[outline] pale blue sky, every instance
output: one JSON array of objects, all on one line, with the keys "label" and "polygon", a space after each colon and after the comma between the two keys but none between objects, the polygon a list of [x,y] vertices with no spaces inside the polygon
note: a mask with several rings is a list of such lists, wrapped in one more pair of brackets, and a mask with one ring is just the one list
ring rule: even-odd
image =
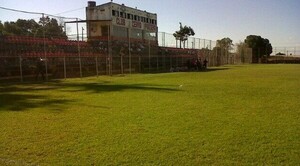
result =
[{"label": "pale blue sky", "polygon": [[[134,7],[154,13],[158,13],[158,23],[159,31],[172,33],[179,28],[179,22],[192,27],[196,33],[195,37],[216,40],[225,37],[230,37],[236,43],[245,39],[248,34],[259,35],[269,39],[273,46],[277,47],[284,46],[300,47],[300,0],[190,0],[186,1],[182,0],[114,0],[114,2],[122,4],[123,3],[127,6]],[[1,0],[0,6],[3,7],[54,14],[62,13],[61,16],[85,18],[85,8],[87,5],[87,0],[71,0],[67,1],[61,0]],[[2,22],[7,21],[14,21],[20,18],[27,19],[40,17],[39,16],[12,12],[0,9],[0,19]],[[109,0],[96,0],[97,4],[109,2]],[[74,9],[80,9],[72,12],[63,13]]]}]

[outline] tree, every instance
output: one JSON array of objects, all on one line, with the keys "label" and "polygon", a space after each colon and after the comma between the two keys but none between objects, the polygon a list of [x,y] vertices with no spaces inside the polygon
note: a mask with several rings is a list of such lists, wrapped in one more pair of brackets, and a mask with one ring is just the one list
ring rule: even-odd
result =
[{"label": "tree", "polygon": [[217,47],[220,47],[228,51],[232,49],[233,43],[232,44],[233,41],[229,38],[227,37],[220,40],[217,40]]},{"label": "tree", "polygon": [[18,27],[17,26],[15,22],[4,22],[3,34],[5,35],[9,34],[7,35],[20,35],[20,28]]},{"label": "tree", "polygon": [[26,36],[34,36],[34,35],[38,29],[39,27],[39,26],[33,19],[29,20],[17,19],[19,20],[17,20],[15,25],[18,27],[19,35]]},{"label": "tree", "polygon": [[246,43],[245,43],[241,41],[240,42],[235,44],[237,49],[236,52],[239,56],[240,54],[241,59],[241,62],[244,63],[246,62],[246,57],[248,57],[247,50],[249,48]]},{"label": "tree", "polygon": [[47,37],[54,37],[67,38],[67,37],[64,31],[63,32],[63,27],[60,25],[59,25],[57,20],[52,18],[51,20],[48,16],[43,18],[40,18],[39,24],[43,27],[44,25],[45,35]]},{"label": "tree", "polygon": [[252,55],[253,53],[252,60],[254,62],[258,62],[258,59],[263,57],[264,56],[269,57],[272,52],[272,46],[268,39],[265,39],[260,36],[254,35],[250,35],[246,37],[245,42],[249,47],[250,48],[252,48]]},{"label": "tree", "polygon": [[179,40],[180,42],[180,49],[181,47],[181,46],[182,41],[184,46],[183,46],[185,49],[185,42],[188,38],[189,36],[193,36],[195,35],[194,31],[191,27],[185,26],[183,27],[180,21],[179,25],[180,23],[180,27],[179,31],[174,31],[176,32],[172,35],[175,37],[176,41]]},{"label": "tree", "polygon": [[4,27],[1,21],[0,22],[0,36],[2,36],[3,35]]},{"label": "tree", "polygon": [[224,38],[220,40],[217,40],[216,47],[219,48],[221,55],[222,56],[226,57],[226,60],[228,64],[229,62],[229,52],[232,48],[233,44],[232,42],[234,42],[228,37]]},{"label": "tree", "polygon": [[31,20],[27,20],[19,19],[15,22],[5,22],[3,26],[1,22],[0,23],[0,31],[1,33],[1,30],[4,35],[15,35],[28,36],[32,36],[37,37],[35,36],[43,37],[45,32],[45,37],[53,37],[68,38],[63,30],[63,27],[59,25],[56,19],[50,19],[49,17],[45,17],[40,19],[39,23],[32,19]]}]

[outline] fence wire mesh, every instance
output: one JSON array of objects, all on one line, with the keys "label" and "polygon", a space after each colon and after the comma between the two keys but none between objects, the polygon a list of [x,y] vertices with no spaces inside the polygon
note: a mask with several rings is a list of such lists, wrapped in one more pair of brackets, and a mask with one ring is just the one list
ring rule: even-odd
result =
[{"label": "fence wire mesh", "polygon": [[146,73],[169,72],[171,69],[178,68],[183,71],[187,70],[189,63],[197,59],[208,60],[208,66],[218,66],[228,64],[247,63],[251,63],[252,50],[247,48],[242,52],[233,53],[229,50],[215,46],[216,42],[214,41],[196,38],[190,38],[183,44],[181,49],[179,42],[175,40],[172,35],[163,32],[158,34],[158,41],[148,40],[149,41],[112,37],[108,37],[90,41],[73,40],[51,37],[8,36],[10,35],[0,36],[0,80],[32,81],[35,80],[46,80],[68,78],[119,74],[142,73]]}]

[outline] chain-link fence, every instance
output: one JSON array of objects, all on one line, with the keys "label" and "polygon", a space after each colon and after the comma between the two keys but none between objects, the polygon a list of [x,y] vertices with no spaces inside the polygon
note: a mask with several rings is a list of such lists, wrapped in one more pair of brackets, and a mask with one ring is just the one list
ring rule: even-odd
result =
[{"label": "chain-link fence", "polygon": [[185,71],[189,68],[190,64],[198,59],[202,61],[207,60],[209,66],[218,66],[228,64],[251,63],[251,49],[246,49],[242,52],[234,53],[221,47],[215,47],[216,42],[204,39],[190,38],[179,48],[180,43],[173,38],[170,34],[162,33],[158,33],[158,42],[153,40],[141,40],[124,38],[110,37],[104,37],[89,41],[81,41],[62,39],[51,37],[46,38],[23,36],[0,36],[0,80],[18,80],[22,81],[45,80],[67,78],[118,74],[141,73],[167,72],[175,68]]},{"label": "chain-link fence", "polygon": [[275,56],[276,55],[282,56],[295,57],[300,57],[300,47],[273,47],[273,51],[271,55]]}]

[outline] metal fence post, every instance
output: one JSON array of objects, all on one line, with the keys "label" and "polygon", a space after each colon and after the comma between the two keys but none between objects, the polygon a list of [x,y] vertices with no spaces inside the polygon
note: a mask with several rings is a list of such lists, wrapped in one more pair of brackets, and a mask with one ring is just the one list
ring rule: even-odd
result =
[{"label": "metal fence post", "polygon": [[64,79],[66,79],[66,58],[64,54]]},{"label": "metal fence post", "polygon": [[81,58],[80,50],[79,39],[79,35],[78,22],[78,18],[76,18],[76,22],[77,34],[77,40],[78,52],[79,62],[80,76],[82,79],[82,73]]},{"label": "metal fence post", "polygon": [[42,18],[43,32],[43,47],[44,55],[45,63],[46,81],[48,81],[48,65],[47,60],[48,62],[46,54],[46,48],[45,33],[45,20],[44,13],[42,13]]},{"label": "metal fence post", "polygon": [[139,61],[139,72],[141,73],[142,72],[141,69],[141,56],[143,55],[139,55],[138,59]]},{"label": "metal fence post", "polygon": [[196,43],[195,42],[196,40],[197,39],[193,38],[193,47],[192,45],[193,49],[195,49],[195,45]]},{"label": "metal fence post", "polygon": [[96,64],[96,72],[98,78],[99,75],[98,62],[98,58],[96,54],[95,60]]},{"label": "metal fence post", "polygon": [[109,70],[109,74],[111,77],[113,73],[112,72],[112,45],[111,41],[112,43],[111,38],[111,28],[113,27],[109,26],[108,27],[108,34],[109,32],[108,39],[108,64]]},{"label": "metal fence post", "polygon": [[22,83],[23,81],[23,76],[22,63],[22,58],[20,53],[19,55],[19,60],[20,74],[20,79]]},{"label": "metal fence post", "polygon": [[165,32],[163,32],[162,35],[162,46],[166,47],[165,46]]},{"label": "metal fence post", "polygon": [[149,59],[148,63],[149,67],[148,65],[149,69],[149,74],[150,72],[150,67],[151,63],[150,60],[151,62],[150,53],[151,53],[150,50],[150,37],[148,40],[148,55]]},{"label": "metal fence post", "polygon": [[[123,55],[120,55],[120,64],[121,70],[121,74],[124,74],[124,70],[123,61]],[[129,56],[129,60],[130,62],[130,58]],[[129,52],[130,52],[130,51],[129,50]]]},{"label": "metal fence post", "polygon": [[159,61],[158,63],[159,60],[158,55],[156,55],[157,59],[156,57],[157,61],[157,73],[159,70]]},{"label": "metal fence post", "polygon": [[[130,66],[132,65],[131,62],[131,57],[132,59],[131,52],[131,30],[129,27],[128,31],[129,31],[128,35],[129,33],[128,37],[129,35],[129,69],[130,75],[132,71],[131,70],[132,67]],[[122,61],[121,63],[123,63]],[[122,65],[123,67],[123,64]]]}]

